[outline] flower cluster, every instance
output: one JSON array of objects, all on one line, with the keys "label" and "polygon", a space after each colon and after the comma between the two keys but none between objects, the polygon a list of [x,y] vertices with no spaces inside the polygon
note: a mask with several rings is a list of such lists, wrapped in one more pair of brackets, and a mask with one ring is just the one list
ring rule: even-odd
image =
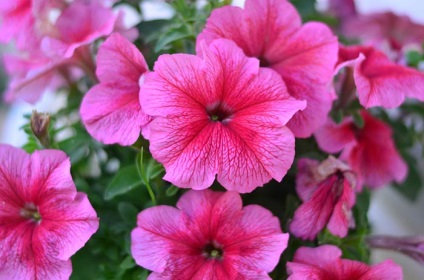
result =
[{"label": "flower cluster", "polygon": [[[302,17],[288,0],[246,0],[244,8],[224,5],[227,1],[211,0],[204,8],[189,1],[170,1],[176,15],[170,20],[141,21],[135,29],[125,27],[122,2],[141,10],[137,1],[91,0],[20,0],[0,3],[0,41],[13,44],[19,55],[5,55],[5,70],[11,77],[4,98],[9,102],[20,99],[35,103],[47,89],[68,91],[67,107],[52,115],[34,112],[26,129],[30,139],[24,150],[0,144],[0,279],[68,279],[72,271],[70,258],[83,247],[99,227],[98,215],[102,218],[100,230],[75,259],[79,264],[91,259],[95,264],[86,275],[102,274],[122,279],[147,277],[147,270],[151,271],[148,279],[264,279],[287,277],[291,279],[402,279],[401,267],[389,260],[369,266],[367,246],[390,248],[385,242],[404,244],[402,240],[364,238],[369,234],[366,199],[371,190],[395,183],[399,185],[416,175],[408,149],[417,144],[424,134],[414,128],[416,115],[404,109],[408,106],[418,109],[421,122],[424,97],[424,72],[408,60],[406,44],[417,43],[422,27],[408,22],[405,28],[416,28],[416,33],[393,40],[391,33],[359,33],[355,25],[373,26],[382,21],[358,15],[353,1],[332,0],[328,11],[340,19],[341,25],[333,30],[323,22],[302,22]],[[333,32],[362,39],[359,45],[341,45]],[[398,127],[409,133],[401,150]],[[403,251],[419,259],[411,243]],[[392,43],[391,49],[385,48],[386,40]]]}]

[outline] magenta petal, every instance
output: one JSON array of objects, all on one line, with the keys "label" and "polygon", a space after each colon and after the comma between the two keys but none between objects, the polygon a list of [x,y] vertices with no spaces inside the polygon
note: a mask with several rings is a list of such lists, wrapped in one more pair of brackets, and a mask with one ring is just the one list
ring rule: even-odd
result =
[{"label": "magenta petal", "polygon": [[89,133],[98,140],[106,144],[118,143],[122,145],[130,145],[134,143],[140,135],[140,131],[145,128],[152,119],[145,114],[140,105],[139,100],[139,94],[140,90],[139,81],[148,70],[144,58],[134,45],[117,33],[114,33],[101,45],[97,60],[98,65],[96,72],[99,79],[100,83],[89,90],[82,102],[80,112],[83,121]]},{"label": "magenta petal", "polygon": [[[383,262],[372,266],[371,267],[368,271],[359,278],[359,280],[365,280],[369,279],[378,280],[389,280],[387,279],[399,280],[403,279],[402,271],[402,267],[391,260],[387,260]],[[344,264],[345,267],[348,267],[348,265]],[[347,259],[345,262],[347,263]]]},{"label": "magenta petal", "polygon": [[381,106],[387,108],[392,108],[397,107],[403,102],[405,97],[412,97],[424,102],[424,74],[414,69],[399,65],[392,62],[382,53],[370,47],[352,46],[354,47],[340,47],[340,54],[341,60],[339,63],[344,64],[354,61],[354,77],[357,88],[359,100],[362,105],[367,108],[377,106]]},{"label": "magenta petal", "polygon": [[244,10],[232,7],[225,7],[215,10],[208,20],[204,30],[198,37],[197,44],[197,52],[201,51],[201,45],[203,41],[209,44],[220,38],[230,39],[243,49],[244,53],[248,56],[259,58],[261,67],[268,67],[278,72],[282,77],[290,94],[297,99],[307,101],[308,105],[304,111],[296,113],[287,125],[297,137],[308,137],[323,124],[332,104],[333,98],[331,84],[334,66],[337,60],[338,45],[337,40],[328,27],[321,23],[313,22],[301,26],[301,21],[296,9],[287,1],[266,0],[262,1],[247,0]]},{"label": "magenta petal", "polygon": [[81,249],[90,238],[97,230],[99,226],[99,222],[96,213],[90,203],[86,194],[79,192],[72,201],[61,200],[59,199],[40,204],[40,213],[44,219],[43,226],[38,232],[39,238],[45,240],[49,240],[49,244],[56,253],[58,251],[57,258],[66,261],[80,249]]},{"label": "magenta petal", "polygon": [[[172,259],[177,258],[181,258],[190,251],[190,241],[187,242],[188,237],[183,233],[184,225],[181,215],[181,211],[169,206],[159,206],[142,211],[138,216],[137,228],[132,231],[131,236],[132,243],[131,247],[131,251],[136,263],[148,269],[158,272],[163,272],[167,265],[172,265]],[[178,255],[176,258],[171,251]]]},{"label": "magenta petal", "polygon": [[31,156],[20,149],[5,145],[0,145],[0,195],[0,199],[3,203],[0,209],[0,279],[69,279],[72,270],[70,257],[85,244],[98,227],[98,219],[95,212],[85,194],[77,192],[70,174],[70,161],[64,152],[56,150],[43,150],[34,152]]},{"label": "magenta petal", "polygon": [[110,8],[103,7],[100,3],[95,1],[87,4],[81,1],[77,1],[70,4],[60,15],[55,25],[59,33],[57,38],[53,38],[45,37],[42,42],[42,49],[51,56],[57,56],[67,58],[72,57],[76,49],[81,46],[92,43],[95,40],[103,36],[109,35],[113,30],[116,19],[116,17]]},{"label": "magenta petal", "polygon": [[349,185],[346,178],[343,183],[343,192],[340,197],[336,204],[335,204],[333,212],[328,222],[327,227],[332,234],[343,238],[348,234],[348,230],[349,226],[353,223],[352,211],[351,210],[355,203],[356,199],[355,192],[353,188],[354,186]]},{"label": "magenta petal", "polygon": [[143,56],[137,48],[132,43],[122,36],[117,33],[113,33],[100,47],[97,57],[97,66],[96,73],[101,83],[111,84],[115,85],[138,84],[139,81],[142,75],[148,72],[148,66]]},{"label": "magenta petal", "polygon": [[122,145],[131,145],[139,138],[141,129],[150,121],[150,118],[144,114],[138,101],[138,87],[130,84],[127,88],[119,86],[114,87],[110,85],[102,83],[91,88],[84,98],[80,110],[81,116],[87,130],[94,138],[106,144],[118,143]]},{"label": "magenta petal", "polygon": [[352,128],[353,123],[349,118],[338,125],[331,120],[332,119],[327,119],[326,124],[316,131],[314,135],[318,145],[320,149],[328,153],[335,153],[340,151],[347,146],[356,143],[354,132]]},{"label": "magenta petal", "polygon": [[132,253],[138,264],[154,271],[148,279],[194,279],[198,280],[231,279],[270,279],[267,273],[274,269],[279,260],[281,253],[287,247],[288,235],[282,233],[278,218],[274,217],[271,212],[257,205],[243,207],[240,195],[235,192],[218,193],[207,190],[198,191],[190,190],[182,196],[177,204],[178,209],[165,206],[158,206],[142,211],[138,217],[138,227],[132,231]]},{"label": "magenta petal", "polygon": [[155,66],[155,72],[148,74],[141,90],[140,102],[146,112],[156,118],[150,124],[150,149],[154,158],[163,164],[166,170],[165,179],[182,188],[204,189],[211,185],[216,175],[219,182],[227,189],[242,192],[249,192],[273,178],[280,181],[292,164],[294,153],[294,138],[291,132],[284,126],[297,111],[305,108],[305,102],[299,101],[289,96],[281,78],[272,70],[259,68],[258,60],[246,57],[232,41],[220,39],[208,45],[201,43],[202,59],[195,56],[182,54],[161,56]]},{"label": "magenta petal", "polygon": [[313,240],[317,235],[327,224],[334,210],[335,205],[337,202],[337,198],[332,190],[333,186],[337,183],[336,180],[337,180],[336,176],[332,176],[327,179],[318,185],[317,189],[312,196],[311,199],[303,203],[296,211],[290,226],[290,230],[294,235],[303,239]]}]

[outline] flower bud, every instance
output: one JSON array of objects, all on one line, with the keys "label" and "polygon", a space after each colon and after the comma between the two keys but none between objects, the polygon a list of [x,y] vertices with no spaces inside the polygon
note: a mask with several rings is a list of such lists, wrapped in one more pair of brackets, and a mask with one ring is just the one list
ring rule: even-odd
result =
[{"label": "flower bud", "polygon": [[48,113],[39,113],[35,110],[34,110],[31,117],[30,121],[31,129],[33,133],[40,142],[42,146],[46,148],[50,146],[49,135],[48,130],[50,122],[50,117]]}]

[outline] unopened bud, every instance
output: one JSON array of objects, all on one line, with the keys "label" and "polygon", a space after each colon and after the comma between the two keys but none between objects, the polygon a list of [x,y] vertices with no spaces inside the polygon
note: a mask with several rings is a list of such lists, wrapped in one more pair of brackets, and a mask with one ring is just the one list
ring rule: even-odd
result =
[{"label": "unopened bud", "polygon": [[418,262],[424,265],[424,236],[412,236],[400,237],[380,235],[375,235],[373,236],[368,236],[366,240],[369,246],[373,248],[386,249],[396,251],[404,254],[414,259]]},{"label": "unopened bud", "polygon": [[35,109],[32,114],[30,122],[31,128],[33,133],[40,142],[43,147],[47,148],[50,146],[49,135],[48,130],[50,122],[50,118],[49,114],[45,113],[38,113]]}]

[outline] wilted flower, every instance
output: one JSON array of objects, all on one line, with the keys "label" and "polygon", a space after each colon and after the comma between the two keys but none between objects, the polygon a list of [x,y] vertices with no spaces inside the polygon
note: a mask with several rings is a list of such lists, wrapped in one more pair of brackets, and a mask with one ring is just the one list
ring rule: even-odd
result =
[{"label": "wilted flower", "polygon": [[286,84],[289,95],[298,99],[307,101],[307,109],[297,112],[287,125],[293,132],[296,137],[308,137],[325,122],[325,118],[330,110],[334,97],[330,86],[332,79],[334,66],[337,60],[337,54],[338,46],[337,39],[326,25],[316,22],[309,22],[303,25],[299,14],[289,1],[283,0],[247,0],[244,9],[237,7],[227,6],[214,10],[208,19],[205,28],[197,39],[198,51],[201,47],[200,42],[205,41],[209,44],[215,39],[224,38],[232,40],[241,48],[247,56],[259,58],[261,66],[271,68],[280,74]]},{"label": "wilted flower", "polygon": [[37,151],[30,155],[22,150],[6,145],[0,145],[0,278],[11,280],[52,279],[68,279],[72,271],[70,257],[84,245],[98,227],[98,219],[86,195],[77,191],[70,175],[70,162],[65,153],[55,150],[47,150]]},{"label": "wilted flower", "polygon": [[158,206],[142,211],[138,216],[137,228],[133,230],[131,235],[132,245],[132,254],[138,264],[153,271],[148,279],[197,279],[201,280],[224,279],[270,279],[267,273],[272,271],[277,264],[281,254],[288,244],[288,234],[282,233],[278,219],[263,207],[256,205],[242,206],[241,196],[235,192],[213,192],[209,190],[197,191],[191,190],[183,195],[177,203],[177,209],[169,206]]},{"label": "wilted flower", "polygon": [[298,160],[298,171],[296,181],[296,190],[303,203],[296,211],[293,220],[290,225],[290,232],[299,238],[313,240],[320,231],[326,226],[331,233],[340,237],[346,237],[349,226],[353,225],[353,219],[351,209],[355,202],[355,195],[356,179],[354,174],[347,165],[331,156],[320,164],[317,160],[305,159]]},{"label": "wilted flower", "polygon": [[366,238],[367,243],[370,247],[375,248],[386,249],[396,251],[405,254],[414,259],[418,262],[424,265],[424,236],[410,236],[400,237],[381,235],[373,235]]},{"label": "wilted flower", "polygon": [[324,245],[315,248],[303,247],[299,248],[296,252],[293,261],[287,263],[287,271],[289,275],[288,280],[303,280],[307,279],[322,280],[336,279],[351,280],[403,280],[401,267],[389,259],[377,265],[369,266],[368,264],[353,260],[345,259],[341,259],[342,252],[338,247],[331,245]]},{"label": "wilted flower", "polygon": [[294,137],[290,130],[285,126],[295,112],[305,107],[305,102],[296,100],[289,95],[281,78],[277,73],[269,69],[259,68],[259,60],[252,58],[247,58],[240,49],[230,40],[218,39],[208,46],[202,43],[202,57],[184,54],[162,55],[155,64],[154,71],[147,74],[145,82],[141,89],[140,99],[143,110],[155,118],[150,124],[150,150],[154,158],[163,164],[166,170],[164,179],[182,188],[204,189],[210,186],[217,176],[217,180],[228,190],[235,190],[242,193],[250,192],[255,188],[268,182],[272,177],[280,182],[292,163],[294,156]]}]

